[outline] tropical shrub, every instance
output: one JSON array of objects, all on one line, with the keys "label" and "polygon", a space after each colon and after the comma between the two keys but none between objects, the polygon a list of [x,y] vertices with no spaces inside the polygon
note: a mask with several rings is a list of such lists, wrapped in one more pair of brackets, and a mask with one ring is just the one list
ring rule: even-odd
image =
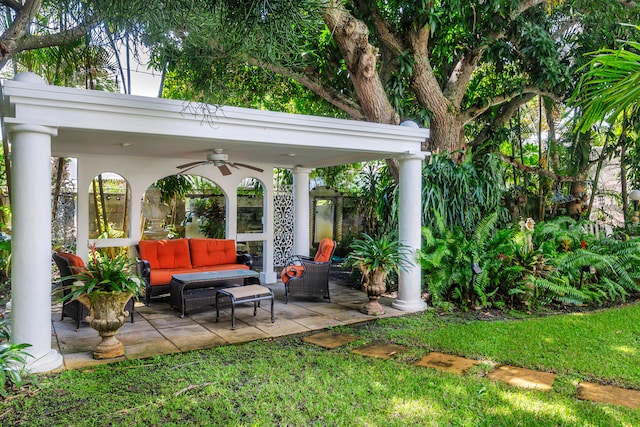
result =
[{"label": "tropical shrub", "polygon": [[23,369],[30,354],[24,350],[31,344],[18,344],[10,343],[11,336],[8,323],[4,319],[0,319],[0,395],[6,397],[11,387],[20,388],[29,381]]},{"label": "tropical shrub", "polygon": [[500,205],[503,196],[502,171],[499,160],[493,155],[476,156],[469,150],[465,155],[462,162],[456,163],[448,153],[434,154],[427,165],[423,169],[423,225],[429,227],[439,227],[437,221],[443,221],[446,226],[451,227],[455,226],[460,227],[467,233],[473,233],[476,226],[483,218],[497,212],[498,220],[503,223],[510,219],[508,211]]},{"label": "tropical shrub", "polygon": [[486,281],[482,283],[474,281],[473,264],[481,264],[481,253],[488,243],[489,237],[497,218],[495,214],[488,217],[480,222],[474,233],[468,236],[461,226],[447,227],[442,216],[435,214],[435,227],[423,227],[423,248],[418,253],[418,259],[424,271],[428,290],[434,304],[441,305],[446,301],[451,301],[464,308],[471,306],[486,305],[491,295],[487,290]]},{"label": "tropical shrub", "polygon": [[462,308],[494,306],[500,308],[507,306],[535,309],[552,303],[564,305],[596,304],[623,299],[640,289],[640,239],[621,241],[608,238],[597,239],[586,231],[585,225],[565,217],[538,224],[529,219],[506,229],[496,229],[496,214],[481,220],[473,233],[465,233],[461,227],[444,227],[443,221],[437,218],[436,227],[424,227],[423,232],[424,242],[419,257],[425,276],[427,289],[432,296],[434,305],[454,304]]}]

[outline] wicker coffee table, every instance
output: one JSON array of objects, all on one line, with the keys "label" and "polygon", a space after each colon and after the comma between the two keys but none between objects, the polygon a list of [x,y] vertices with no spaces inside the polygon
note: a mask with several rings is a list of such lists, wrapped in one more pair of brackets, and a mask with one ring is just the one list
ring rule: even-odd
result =
[{"label": "wicker coffee table", "polygon": [[219,299],[222,297],[229,297],[231,301],[231,308],[232,330],[236,330],[235,317],[235,306],[239,303],[244,303],[253,302],[254,306],[254,311],[253,315],[256,316],[257,312],[257,307],[260,301],[265,300],[271,300],[271,322],[275,323],[274,312],[274,295],[272,289],[259,285],[247,285],[247,286],[228,288],[218,289],[216,292],[216,323],[219,319]]},{"label": "wicker coffee table", "polygon": [[216,292],[218,288],[232,286],[231,282],[237,282],[241,280],[243,285],[255,285],[259,284],[259,273],[252,270],[220,270],[222,271],[179,274],[173,275],[170,284],[170,305],[182,313],[179,317],[184,317],[185,313],[196,308],[216,304]]}]

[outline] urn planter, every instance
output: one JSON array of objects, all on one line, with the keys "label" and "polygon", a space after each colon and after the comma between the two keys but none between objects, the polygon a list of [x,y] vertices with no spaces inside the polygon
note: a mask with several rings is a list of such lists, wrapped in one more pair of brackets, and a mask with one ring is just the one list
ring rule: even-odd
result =
[{"label": "urn planter", "polygon": [[386,313],[379,301],[381,296],[386,290],[386,283],[389,272],[396,272],[410,263],[406,246],[400,243],[395,236],[387,234],[373,237],[363,232],[360,239],[355,239],[349,247],[351,251],[347,256],[346,264],[356,268],[362,272],[363,288],[367,293],[369,300],[361,309],[361,313],[376,316]]},{"label": "urn planter", "polygon": [[129,314],[124,308],[133,295],[128,293],[105,292],[93,295],[90,304],[90,313],[88,317],[89,325],[98,332],[102,340],[94,349],[93,354],[95,359],[105,359],[119,357],[125,355],[124,345],[116,337],[118,330],[125,322]]},{"label": "urn planter", "polygon": [[112,258],[100,254],[93,245],[91,249],[90,259],[85,268],[79,268],[71,277],[74,281],[70,288],[70,292],[66,293],[63,300],[77,299],[89,308],[89,315],[87,319],[91,327],[97,331],[103,339],[94,350],[94,359],[104,359],[124,356],[124,346],[115,336],[129,314],[124,308],[131,298],[139,294],[142,284],[142,280],[134,271],[135,262],[127,257],[126,253],[121,253]]}]

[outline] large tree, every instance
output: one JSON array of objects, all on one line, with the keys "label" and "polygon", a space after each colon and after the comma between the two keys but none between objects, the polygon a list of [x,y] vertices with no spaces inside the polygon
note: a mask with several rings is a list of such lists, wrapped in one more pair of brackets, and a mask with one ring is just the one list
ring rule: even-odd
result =
[{"label": "large tree", "polygon": [[[253,66],[294,80],[354,119],[395,124],[406,118],[417,119],[432,130],[429,149],[451,151],[465,149],[470,143],[481,144],[491,136],[490,130],[507,122],[521,104],[539,95],[558,100],[570,91],[574,82],[572,71],[579,60],[574,55],[586,46],[575,44],[596,27],[590,16],[606,16],[608,21],[621,20],[638,11],[635,3],[627,1],[547,0],[405,1],[337,0],[289,2],[285,1],[197,1],[167,0],[161,6],[181,13],[165,13],[160,21],[156,12],[148,10],[154,19],[147,19],[147,41],[157,48],[157,60],[194,84],[193,89],[208,97],[212,91],[225,90],[229,78]],[[465,128],[474,123],[472,139],[465,136]]]}]

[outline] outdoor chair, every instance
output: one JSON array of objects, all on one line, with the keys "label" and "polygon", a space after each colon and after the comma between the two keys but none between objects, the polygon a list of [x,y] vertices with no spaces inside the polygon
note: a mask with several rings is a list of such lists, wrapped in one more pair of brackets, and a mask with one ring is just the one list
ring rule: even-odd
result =
[{"label": "outdoor chair", "polygon": [[332,257],[336,246],[336,242],[328,238],[323,238],[320,243],[316,254],[314,258],[300,255],[295,255],[288,259],[286,264],[281,273],[281,278],[285,287],[285,302],[288,303],[289,295],[298,295],[320,297],[330,301],[329,284],[329,275]]},{"label": "outdoor chair", "polygon": [[[68,295],[71,291],[70,287],[75,280],[72,276],[85,268],[84,260],[76,255],[63,252],[53,252],[52,257],[60,273],[60,284],[64,296]],[[77,300],[64,300],[62,309],[61,322],[65,317],[71,317],[76,323],[76,329],[79,329],[81,321],[85,319],[89,314],[89,308]],[[124,308],[129,311],[131,318],[131,323],[134,323],[134,309],[135,299],[131,298]]]}]

